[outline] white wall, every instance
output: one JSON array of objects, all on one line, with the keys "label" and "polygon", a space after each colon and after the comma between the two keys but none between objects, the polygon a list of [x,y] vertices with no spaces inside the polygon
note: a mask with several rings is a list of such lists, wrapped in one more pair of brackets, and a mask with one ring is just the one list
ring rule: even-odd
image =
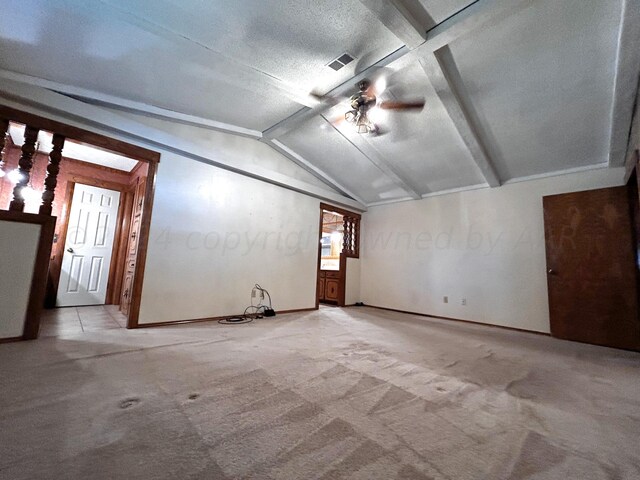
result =
[{"label": "white wall", "polygon": [[257,282],[270,292],[276,311],[315,307],[316,276],[319,232],[318,227],[319,200],[298,193],[169,153],[164,153],[159,165],[139,323],[148,323],[219,316],[242,313],[250,303],[250,291]]},{"label": "white wall", "polygon": [[23,333],[29,297],[41,227],[40,225],[7,221],[0,221],[0,272],[3,272],[0,276],[0,339],[20,337]]},{"label": "white wall", "polygon": [[[259,141],[213,131],[111,110],[86,104],[36,87],[26,87],[26,104],[11,100],[2,101],[7,105],[149,148],[162,154],[157,179],[139,322],[150,323],[201,318],[242,313],[250,303],[250,292],[256,282],[270,291],[276,311],[315,307],[319,204],[321,200],[343,206],[353,202],[338,194],[285,157]],[[250,175],[269,179],[286,188],[210,165],[209,161],[245,171]],[[168,144],[181,152],[161,147]],[[46,109],[39,108],[36,103],[47,105]],[[306,195],[299,190],[311,192]]]},{"label": "white wall", "polygon": [[361,263],[359,258],[346,258],[345,299],[345,305],[353,305],[357,302],[361,302]]},{"label": "white wall", "polygon": [[[365,304],[542,332],[550,332],[549,323],[542,197],[547,195],[622,185],[624,169],[601,169],[507,185],[494,189],[484,189],[451,194],[372,208],[363,215],[361,255],[362,262],[361,295]],[[449,304],[443,303],[443,296],[449,296]],[[464,297],[468,305],[460,305]]]}]

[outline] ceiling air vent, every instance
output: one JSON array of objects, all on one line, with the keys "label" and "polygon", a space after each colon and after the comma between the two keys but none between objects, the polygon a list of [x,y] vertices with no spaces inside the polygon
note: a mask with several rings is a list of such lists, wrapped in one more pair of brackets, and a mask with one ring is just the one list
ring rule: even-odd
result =
[{"label": "ceiling air vent", "polygon": [[342,68],[346,65],[353,61],[355,59],[350,55],[346,53],[345,53],[339,57],[328,64],[329,67],[336,71],[340,70]]}]

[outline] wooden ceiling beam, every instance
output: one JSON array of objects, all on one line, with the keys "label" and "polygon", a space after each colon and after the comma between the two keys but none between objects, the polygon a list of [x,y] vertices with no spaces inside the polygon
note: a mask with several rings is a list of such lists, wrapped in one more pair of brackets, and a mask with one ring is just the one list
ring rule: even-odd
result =
[{"label": "wooden ceiling beam", "polygon": [[488,184],[492,187],[500,186],[501,182],[488,151],[485,140],[481,134],[481,122],[467,95],[459,72],[451,54],[449,47],[445,47],[420,59],[420,63],[426,74],[430,83],[463,141],[471,157],[479,169]]},{"label": "wooden ceiling beam", "polygon": [[322,170],[293,150],[277,140],[263,140],[263,142],[298,165],[332,188],[336,190],[340,193],[350,197],[364,206],[365,204],[364,200],[346,187],[340,182]]},{"label": "wooden ceiling beam", "polygon": [[341,135],[383,173],[393,181],[393,183],[402,189],[413,199],[420,199],[421,195],[410,183],[399,174],[395,170],[367,140],[363,134],[359,134],[349,124],[347,128],[341,129],[324,117],[323,118],[328,124]]},{"label": "wooden ceiling beam", "polygon": [[610,116],[611,122],[609,154],[608,162],[610,167],[618,167],[623,166],[628,155],[627,149],[630,138],[630,133],[633,115],[634,103],[638,89],[638,81],[640,69],[640,9],[637,0],[624,0],[623,4],[616,56],[616,71],[614,85],[613,103]]},{"label": "wooden ceiling beam", "polygon": [[[327,98],[355,93],[355,84],[368,76],[380,67],[388,67],[397,71],[415,63],[420,58],[436,51],[470,32],[482,27],[490,26],[515,13],[533,4],[536,0],[477,0],[471,4],[426,32],[425,40],[413,49],[405,45],[391,54],[340,85],[326,94]],[[263,132],[264,137],[270,139],[277,138],[298,127],[313,116],[320,115],[333,106],[330,102],[323,102],[313,107],[302,109]],[[407,9],[396,8],[395,21],[400,22],[400,17]],[[407,16],[402,31],[416,21]],[[395,30],[400,33],[400,26]]]},{"label": "wooden ceiling beam", "polygon": [[412,49],[423,43],[426,39],[426,30],[421,27],[418,21],[414,17],[399,0],[359,0],[363,5],[400,40],[408,47]]}]

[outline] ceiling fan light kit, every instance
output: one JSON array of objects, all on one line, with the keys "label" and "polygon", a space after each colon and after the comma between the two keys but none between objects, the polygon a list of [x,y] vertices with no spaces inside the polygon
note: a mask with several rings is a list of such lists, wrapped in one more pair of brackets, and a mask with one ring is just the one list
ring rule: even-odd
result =
[{"label": "ceiling fan light kit", "polygon": [[[385,101],[379,102],[374,88],[369,80],[364,79],[356,84],[358,92],[351,96],[348,101],[351,108],[344,115],[344,120],[353,125],[359,134],[369,134],[376,135],[380,133],[379,126],[370,119],[369,114],[374,107],[378,109],[386,110],[405,111],[411,110],[416,111],[420,111],[424,107],[425,101],[421,100],[409,102],[395,101]],[[380,84],[384,84],[386,87],[386,82],[377,82],[376,87]],[[327,99],[325,97],[325,101],[329,101],[336,100],[331,98]]]}]

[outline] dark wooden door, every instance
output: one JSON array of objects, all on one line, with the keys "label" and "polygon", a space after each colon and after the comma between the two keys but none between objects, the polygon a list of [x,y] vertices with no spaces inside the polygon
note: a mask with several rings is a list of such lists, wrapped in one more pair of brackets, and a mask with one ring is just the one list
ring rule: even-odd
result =
[{"label": "dark wooden door", "polygon": [[640,349],[640,323],[638,319],[638,301],[635,244],[627,187],[617,187],[543,197],[550,318],[552,335],[559,338],[594,344],[627,349]]}]

